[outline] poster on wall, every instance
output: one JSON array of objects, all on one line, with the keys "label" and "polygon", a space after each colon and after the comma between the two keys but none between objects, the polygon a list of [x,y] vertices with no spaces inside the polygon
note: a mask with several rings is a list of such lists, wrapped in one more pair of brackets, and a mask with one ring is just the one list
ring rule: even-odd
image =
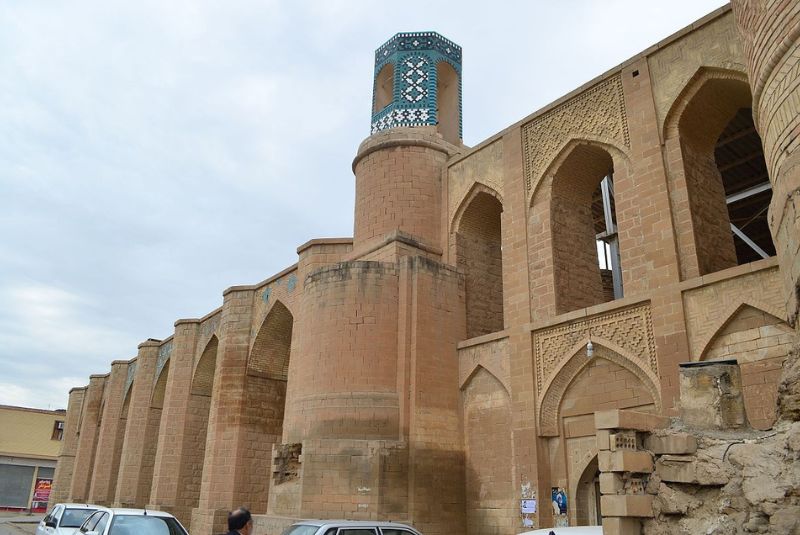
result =
[{"label": "poster on wall", "polygon": [[32,512],[41,512],[46,511],[49,500],[52,487],[52,479],[48,478],[37,478],[35,485],[31,508]]},{"label": "poster on wall", "polygon": [[565,527],[569,525],[568,518],[568,506],[567,495],[565,489],[561,487],[552,487],[552,503],[554,522],[554,527]]}]

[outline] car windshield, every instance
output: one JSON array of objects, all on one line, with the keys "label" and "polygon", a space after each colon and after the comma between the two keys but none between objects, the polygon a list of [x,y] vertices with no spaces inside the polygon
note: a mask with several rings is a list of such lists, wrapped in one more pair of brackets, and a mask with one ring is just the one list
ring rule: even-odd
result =
[{"label": "car windshield", "polygon": [[89,515],[95,511],[95,509],[71,509],[69,508],[64,511],[60,521],[59,527],[70,527],[75,528],[80,527]]},{"label": "car windshield", "polygon": [[110,528],[109,535],[187,535],[178,522],[173,517],[168,517],[137,515],[115,515]]},{"label": "car windshield", "polygon": [[318,526],[306,525],[293,525],[288,528],[284,531],[282,535],[314,535],[318,529]]}]

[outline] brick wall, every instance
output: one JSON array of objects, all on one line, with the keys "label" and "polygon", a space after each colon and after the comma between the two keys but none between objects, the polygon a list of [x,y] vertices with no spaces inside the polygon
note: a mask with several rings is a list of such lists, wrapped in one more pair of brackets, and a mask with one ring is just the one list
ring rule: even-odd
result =
[{"label": "brick wall", "polygon": [[501,383],[483,368],[479,368],[463,389],[463,401],[466,468],[466,483],[467,533],[472,535],[483,534],[510,533],[517,524],[518,510],[514,496],[512,478],[511,404],[509,395]]},{"label": "brick wall", "polygon": [[98,435],[98,422],[106,377],[101,375],[92,375],[89,380],[80,416],[80,420],[78,442],[69,494],[69,499],[74,502],[86,502],[88,497],[91,472],[94,465],[94,459]]}]

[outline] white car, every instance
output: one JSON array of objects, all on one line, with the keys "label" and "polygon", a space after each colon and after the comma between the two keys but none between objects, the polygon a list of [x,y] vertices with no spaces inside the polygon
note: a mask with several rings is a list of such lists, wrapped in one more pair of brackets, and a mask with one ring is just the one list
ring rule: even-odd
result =
[{"label": "white car", "polygon": [[108,508],[101,507],[89,516],[75,533],[75,535],[187,535],[189,534],[173,515],[162,511],[138,509]]},{"label": "white car", "polygon": [[45,516],[36,528],[36,535],[71,535],[77,530],[90,514],[97,510],[99,506],[88,504],[79,504],[68,503],[64,504],[56,504]]},{"label": "white car", "polygon": [[603,530],[602,526],[581,526],[577,527],[559,527],[539,529],[522,533],[518,535],[603,535]]},{"label": "white car", "polygon": [[284,531],[282,535],[422,535],[412,527],[403,524],[390,522],[370,521],[324,520],[304,520],[294,524]]}]

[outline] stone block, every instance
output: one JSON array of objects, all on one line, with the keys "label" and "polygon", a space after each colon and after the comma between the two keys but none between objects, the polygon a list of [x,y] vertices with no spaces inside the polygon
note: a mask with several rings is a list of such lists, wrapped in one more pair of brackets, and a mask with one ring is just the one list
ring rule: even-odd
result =
[{"label": "stone block", "polygon": [[612,429],[625,429],[641,431],[652,431],[656,429],[664,428],[669,425],[669,418],[654,414],[628,410],[614,409],[595,412],[595,426],[597,430]]},{"label": "stone block", "polygon": [[654,516],[653,507],[653,496],[649,495],[603,495],[601,498],[601,510],[603,517],[626,517],[649,518]]},{"label": "stone block", "polygon": [[603,535],[639,535],[641,532],[641,521],[636,518],[614,517],[604,517],[602,522],[603,530]]},{"label": "stone block", "polygon": [[706,460],[700,460],[696,457],[691,455],[664,455],[657,460],[655,469],[660,478],[665,482],[687,483],[708,486],[719,486],[727,484],[730,478],[728,470],[720,463],[716,463]]},{"label": "stone block", "polygon": [[653,470],[653,461],[650,453],[641,451],[618,450],[612,452],[601,451],[598,455],[598,461],[600,472],[624,472],[651,473]]},{"label": "stone block", "polygon": [[606,430],[597,430],[596,435],[597,444],[597,448],[599,451],[606,450],[610,450],[610,431]]},{"label": "stone block", "polygon": [[735,360],[684,363],[680,365],[680,403],[681,417],[688,426],[703,429],[735,429],[747,426],[741,376],[739,366]]},{"label": "stone block", "polygon": [[624,482],[621,475],[619,473],[607,472],[601,472],[599,478],[600,490],[602,494],[617,494],[624,489]]},{"label": "stone block", "polygon": [[670,454],[680,455],[685,454],[694,454],[697,450],[697,442],[695,437],[687,433],[678,432],[680,433],[673,433],[663,436],[650,435],[645,438],[644,447],[648,450],[657,455]]}]

